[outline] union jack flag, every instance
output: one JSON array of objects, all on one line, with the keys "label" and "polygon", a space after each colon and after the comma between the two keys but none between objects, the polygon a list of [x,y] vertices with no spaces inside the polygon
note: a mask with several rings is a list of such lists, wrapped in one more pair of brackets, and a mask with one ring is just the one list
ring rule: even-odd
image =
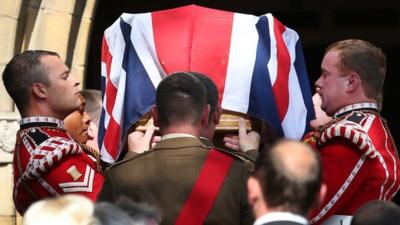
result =
[{"label": "union jack flag", "polygon": [[113,162],[118,158],[122,145],[122,141],[128,130],[139,118],[149,111],[155,102],[155,91],[161,79],[172,72],[181,71],[194,71],[206,74],[216,83],[220,97],[219,101],[224,109],[243,113],[263,119],[273,126],[277,133],[288,138],[299,139],[309,130],[309,122],[314,116],[310,87],[299,37],[295,31],[285,26],[270,14],[258,16],[229,12],[191,5],[173,9],[148,13],[134,14],[123,14],[105,31],[102,46],[102,76],[103,106],[99,128],[99,144],[104,161]]}]

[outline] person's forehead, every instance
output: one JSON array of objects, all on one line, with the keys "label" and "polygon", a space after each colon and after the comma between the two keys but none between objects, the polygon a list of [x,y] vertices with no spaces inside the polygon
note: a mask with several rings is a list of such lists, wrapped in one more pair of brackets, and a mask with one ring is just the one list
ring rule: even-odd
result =
[{"label": "person's forehead", "polygon": [[81,95],[83,94],[79,94],[78,97],[80,98],[81,102],[81,104],[78,110],[82,112],[85,111],[86,111],[86,99]]},{"label": "person's forehead", "polygon": [[65,64],[58,56],[52,55],[45,55],[40,58],[40,60],[43,66],[48,70],[55,70],[61,72],[68,71],[68,67]]},{"label": "person's forehead", "polygon": [[80,99],[83,105],[87,104],[86,103],[86,98],[82,95],[81,91],[78,95],[78,96]]},{"label": "person's forehead", "polygon": [[63,63],[61,59],[58,56],[54,55],[44,55],[40,57],[40,62],[41,60],[42,64],[47,65],[53,65],[55,63],[61,63],[59,62]]},{"label": "person's forehead", "polygon": [[337,68],[337,66],[339,62],[339,52],[335,50],[333,50],[326,53],[321,64],[321,69],[329,70],[330,69]]},{"label": "person's forehead", "polygon": [[77,126],[79,124],[77,123],[76,122],[81,120],[82,116],[82,112],[78,111],[80,110],[75,110],[75,111],[68,115],[65,120],[64,122],[68,125],[73,125],[75,122]]}]

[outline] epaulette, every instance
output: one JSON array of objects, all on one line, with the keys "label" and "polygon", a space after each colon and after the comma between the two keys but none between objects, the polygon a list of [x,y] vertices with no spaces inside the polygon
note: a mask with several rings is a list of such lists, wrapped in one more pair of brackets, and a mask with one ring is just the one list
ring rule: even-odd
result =
[{"label": "epaulette", "polygon": [[126,162],[140,157],[150,153],[154,151],[151,150],[148,150],[141,153],[136,153],[129,151],[127,153],[123,159],[117,162],[111,163],[109,163],[106,169],[106,170],[110,168],[114,167]]},{"label": "epaulette", "polygon": [[[230,151],[215,147],[205,147],[207,148],[216,150],[222,152],[231,156],[239,160],[244,163],[245,167],[250,171],[254,171],[255,161],[251,157],[241,152],[231,151]],[[127,154],[125,158],[118,162],[112,164],[107,167],[107,169],[110,168],[117,166],[128,161],[130,161],[138,158],[153,152],[152,150],[149,150],[144,152],[135,154],[136,153]]]},{"label": "epaulette", "polygon": [[249,171],[253,171],[255,168],[255,163],[254,159],[253,159],[249,156],[241,152],[235,151],[231,151],[215,147],[212,147],[212,149],[214,149],[218,151],[222,152],[231,156],[235,158],[244,163],[245,169],[246,167]]},{"label": "epaulette", "polygon": [[354,111],[354,112],[349,115],[350,116],[345,117],[345,120],[354,122],[358,124],[361,124],[362,121],[367,118],[367,116],[364,112],[360,111]]},{"label": "epaulette", "polygon": [[351,114],[345,118],[332,124],[328,127],[322,131],[320,137],[318,141],[318,145],[322,145],[334,138],[339,137],[345,138],[355,145],[362,153],[368,155],[366,156],[370,158],[374,158],[378,155],[367,133],[361,124],[361,121],[368,117],[365,113],[355,111]]},{"label": "epaulette", "polygon": [[37,146],[41,144],[48,139],[49,139],[49,135],[42,130],[43,129],[36,128],[32,128],[28,130],[27,135],[30,136],[32,141],[34,141],[35,145]]}]

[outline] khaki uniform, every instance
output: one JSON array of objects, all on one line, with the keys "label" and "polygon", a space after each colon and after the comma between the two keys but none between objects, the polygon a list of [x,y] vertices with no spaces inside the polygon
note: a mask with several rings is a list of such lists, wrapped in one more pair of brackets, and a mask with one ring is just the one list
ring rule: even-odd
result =
[{"label": "khaki uniform", "polygon": [[[192,137],[179,137],[162,140],[151,150],[135,156],[130,155],[128,158],[119,163],[112,166],[106,171],[106,181],[103,189],[100,195],[100,200],[105,200],[114,201],[121,196],[126,196],[137,202],[146,202],[160,210],[162,217],[162,224],[174,224],[177,217],[192,190],[194,184],[205,161],[209,148],[196,138]],[[251,209],[247,202],[247,197],[246,184],[249,170],[245,166],[253,163],[242,157],[236,157],[232,153],[226,152],[235,159],[229,171],[209,213],[205,220],[204,224],[219,224],[223,225],[248,224],[252,224],[253,220]]]},{"label": "khaki uniform", "polygon": [[[222,151],[226,152],[230,153],[229,152],[233,151],[234,155],[237,157],[243,157],[244,162],[247,162],[246,165],[251,171],[254,169],[254,165],[257,159],[259,154],[259,150],[257,149],[255,149],[249,150],[244,153],[240,151],[230,150],[225,150],[214,146],[213,141],[212,143],[209,139],[202,137],[199,138],[202,143],[208,147],[212,147],[217,148]],[[253,162],[253,164],[249,164],[248,161],[249,160]]]}]

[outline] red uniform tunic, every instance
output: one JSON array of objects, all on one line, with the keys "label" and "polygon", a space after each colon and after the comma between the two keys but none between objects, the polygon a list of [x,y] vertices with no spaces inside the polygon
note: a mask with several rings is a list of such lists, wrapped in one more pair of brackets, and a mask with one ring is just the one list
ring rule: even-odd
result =
[{"label": "red uniform tunic", "polygon": [[30,205],[35,201],[49,197],[70,193],[81,194],[95,201],[103,183],[104,178],[101,171],[98,154],[88,152],[87,148],[81,144],[74,142],[63,128],[63,122],[57,119],[48,117],[29,117],[22,120],[20,129],[17,134],[17,141],[14,153],[13,167],[14,171],[14,188],[13,197],[18,213],[23,214]]},{"label": "red uniform tunic", "polygon": [[394,142],[384,120],[379,115],[375,104],[367,103],[360,103],[345,107],[336,113],[332,123],[318,130],[317,146],[321,157],[323,169],[323,181],[327,186],[327,194],[323,202],[322,206],[314,211],[310,219],[312,224],[319,224],[331,217],[333,215],[340,215],[349,216],[353,215],[358,208],[369,201],[374,200],[391,200],[399,189],[400,181],[400,167],[398,153]]}]

